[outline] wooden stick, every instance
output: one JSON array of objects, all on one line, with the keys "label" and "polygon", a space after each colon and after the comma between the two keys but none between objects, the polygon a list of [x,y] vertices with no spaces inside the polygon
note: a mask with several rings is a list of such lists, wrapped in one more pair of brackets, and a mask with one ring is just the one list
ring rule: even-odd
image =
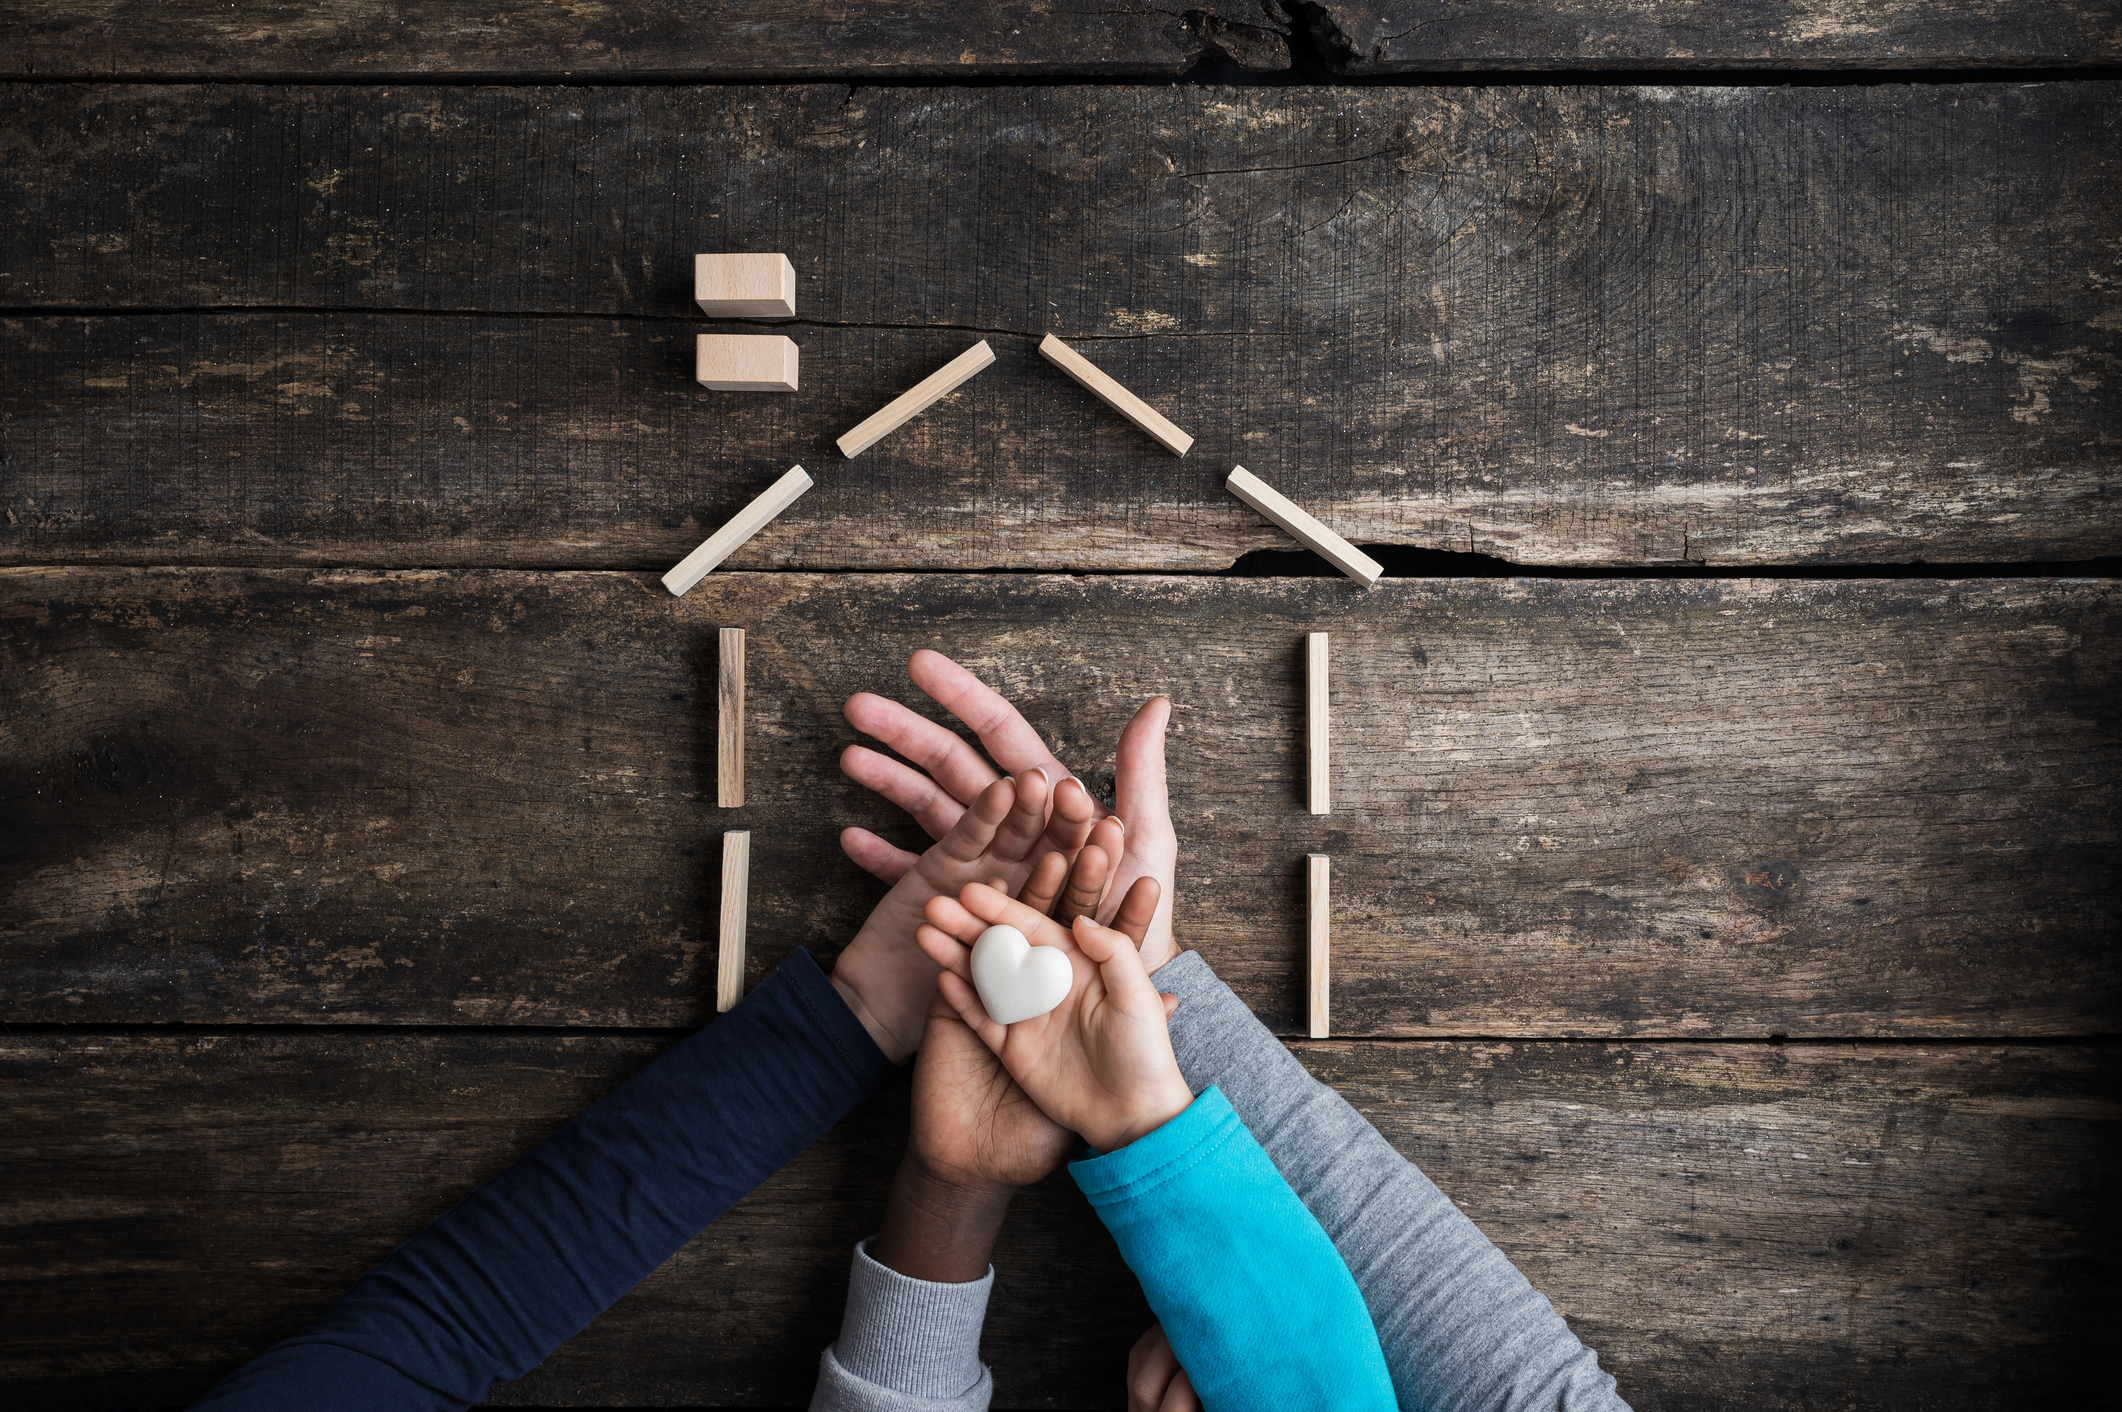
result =
[{"label": "wooden stick", "polygon": [[1058,367],[1176,455],[1183,456],[1192,446],[1194,439],[1056,337],[1050,334],[1042,340],[1038,350],[1046,359]]},{"label": "wooden stick", "polygon": [[853,458],[929,407],[995,361],[995,355],[987,342],[982,340],[949,362],[841,437],[837,443],[844,456]]},{"label": "wooden stick", "polygon": [[743,997],[744,985],[748,891],[749,831],[731,831],[723,834],[723,846],[716,1007],[718,1012],[727,1012]]},{"label": "wooden stick", "polygon": [[1383,575],[1382,566],[1241,466],[1231,472],[1225,484],[1232,493],[1335,565],[1340,571],[1370,587]]},{"label": "wooden stick", "polygon": [[1312,1038],[1329,1037],[1329,1001],[1330,979],[1329,943],[1329,901],[1330,857],[1322,854],[1307,854],[1307,928],[1309,971],[1308,1035]]},{"label": "wooden stick", "polygon": [[812,480],[800,465],[794,467],[664,575],[661,582],[675,597],[686,593],[736,549],[749,540],[812,486]]},{"label": "wooden stick", "polygon": [[1330,814],[1329,731],[1329,634],[1315,631],[1306,636],[1306,682],[1309,812],[1314,815]]},{"label": "wooden stick", "polygon": [[745,630],[741,628],[722,628],[719,636],[718,724],[718,807],[741,807],[744,803]]}]

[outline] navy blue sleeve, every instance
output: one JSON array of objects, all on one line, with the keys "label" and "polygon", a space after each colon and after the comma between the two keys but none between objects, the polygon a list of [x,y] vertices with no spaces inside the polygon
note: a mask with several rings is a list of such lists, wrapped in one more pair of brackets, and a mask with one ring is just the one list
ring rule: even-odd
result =
[{"label": "navy blue sleeve", "polygon": [[809,953],[798,949],[770,978],[724,1015],[668,1052],[399,1248],[307,1328],[233,1373],[194,1406],[222,1412],[261,1409],[463,1409],[484,1399],[493,1381],[520,1377],[624,1294],[724,1211],[809,1145],[894,1071]]}]

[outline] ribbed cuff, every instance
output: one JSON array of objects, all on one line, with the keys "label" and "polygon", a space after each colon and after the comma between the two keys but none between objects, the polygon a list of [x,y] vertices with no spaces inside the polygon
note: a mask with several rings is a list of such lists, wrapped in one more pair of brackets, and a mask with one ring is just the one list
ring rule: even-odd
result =
[{"label": "ribbed cuff", "polygon": [[992,1266],[980,1280],[962,1283],[931,1282],[906,1276],[879,1263],[868,1254],[866,1240],[856,1245],[841,1335],[832,1353],[848,1372],[893,1391],[936,1400],[962,1398],[986,1377],[978,1356],[979,1342],[994,1275]]}]

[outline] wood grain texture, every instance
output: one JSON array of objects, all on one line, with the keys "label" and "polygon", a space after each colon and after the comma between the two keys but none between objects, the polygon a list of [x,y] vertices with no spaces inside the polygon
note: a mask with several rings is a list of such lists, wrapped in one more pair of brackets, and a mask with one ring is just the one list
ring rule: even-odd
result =
[{"label": "wood grain texture", "polygon": [[1306,11],[1308,34],[1339,73],[1361,75],[1411,71],[1541,68],[1869,68],[2112,65],[2122,54],[2122,8],[2112,0],[2061,0],[2031,5],[2015,0],[1961,0],[1948,6],[1922,0],[1748,0],[1671,4],[1649,0],[1323,0]]},{"label": "wood grain texture", "polygon": [[744,804],[745,750],[744,706],[745,702],[745,629],[723,627],[718,632],[717,737],[717,807],[740,807]]},{"label": "wood grain texture", "polygon": [[1287,69],[1289,20],[1277,0],[1048,0],[1035,10],[997,0],[770,0],[735,6],[682,4],[674,0],[598,0],[561,9],[532,0],[401,0],[386,10],[358,3],[292,7],[183,0],[149,9],[125,8],[104,0],[6,0],[0,14],[0,77],[84,79],[310,78],[397,81],[429,75],[456,80],[555,77],[680,81],[1071,75],[1176,76],[1204,55],[1224,55],[1253,70]]},{"label": "wood grain texture", "polygon": [[[1761,89],[365,89],[24,86],[0,92],[0,190],[15,217],[0,233],[0,497],[0,560],[665,567],[793,461],[822,466],[834,437],[980,336],[1000,363],[819,489],[789,540],[747,547],[735,567],[1210,568],[1283,539],[1225,496],[1220,477],[1241,462],[1358,541],[1486,552],[1524,563],[1785,563],[2098,557],[2119,551],[2112,429],[2122,417],[2122,105],[2112,82]],[[690,384],[690,352],[692,311],[689,257],[704,244],[789,251],[797,269],[806,393],[739,408]],[[1198,437],[1179,463],[1054,376],[1032,348],[1056,332]],[[177,306],[214,313],[60,314]]]},{"label": "wood grain texture", "polygon": [[1304,646],[1308,810],[1314,816],[1331,814],[1331,718],[1330,633],[1306,633]]},{"label": "wood grain texture", "polygon": [[[1702,1408],[1997,1409],[2089,1405],[2096,1344],[2117,1274],[2117,1062],[2112,1047],[1323,1042],[1297,1050],[1455,1199],[1564,1313],[1641,1412]],[[0,1042],[0,1206],[8,1220],[10,1316],[0,1327],[0,1379],[29,1405],[178,1401],[310,1317],[392,1247],[670,1043],[669,1037],[210,1033],[176,1036],[12,1035]],[[817,1351],[835,1335],[852,1243],[875,1228],[906,1129],[903,1085],[862,1107],[496,1403],[788,1405],[808,1397]],[[1127,1348],[1151,1318],[1107,1237],[1063,1175],[1024,1193],[1003,1233],[985,1346],[1002,1406],[1115,1406]]]},{"label": "wood grain texture", "polygon": [[[915,648],[946,649],[1018,703],[1066,764],[1110,798],[1113,743],[1141,700],[1169,693],[1180,927],[1279,1033],[1302,1032],[1305,958],[1299,860],[1314,851],[1336,859],[1336,1031],[1344,1036],[2048,1035],[2116,1033],[2121,666],[2117,584],[2085,581],[1387,581],[1368,593],[1339,580],[716,574],[680,601],[645,575],[78,570],[0,572],[0,794],[16,823],[0,839],[0,1020],[674,1025],[699,1019],[712,997],[715,837],[727,827],[754,832],[750,982],[800,943],[829,959],[880,894],[837,850],[838,829],[857,823],[918,848],[918,830],[839,776],[843,700],[859,689],[916,697],[901,670]],[[1306,813],[1300,636],[1333,632],[1339,709],[1337,814]],[[717,629],[749,623],[747,807],[713,810]]]},{"label": "wood grain texture", "polygon": [[1306,856],[1307,972],[1307,1036],[1313,1039],[1324,1039],[1330,1035],[1331,991],[1331,861],[1329,855],[1311,854]]},{"label": "wood grain texture", "polygon": [[723,835],[719,906],[719,939],[716,979],[716,1012],[726,1012],[735,1006],[744,995],[747,958],[750,840],[749,831],[729,831]]}]

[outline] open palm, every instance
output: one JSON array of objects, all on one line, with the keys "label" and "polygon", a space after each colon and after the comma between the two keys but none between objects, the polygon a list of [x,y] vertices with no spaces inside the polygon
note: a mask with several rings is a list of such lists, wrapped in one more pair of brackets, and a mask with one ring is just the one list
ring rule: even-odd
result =
[{"label": "open palm", "polygon": [[[850,698],[844,709],[850,725],[890,747],[918,769],[861,745],[847,747],[840,760],[845,774],[906,810],[934,838],[944,837],[964,812],[1005,770],[1021,778],[1026,771],[1045,769],[1056,783],[1053,812],[1039,848],[1071,857],[1092,839],[1092,824],[1108,817],[1125,826],[1098,919],[1110,925],[1122,899],[1139,878],[1156,879],[1162,903],[1138,942],[1146,965],[1152,971],[1176,954],[1172,925],[1178,847],[1167,800],[1164,739],[1172,704],[1162,696],[1145,703],[1123,731],[1115,754],[1115,810],[1099,808],[1013,706],[962,666],[939,653],[925,650],[912,654],[907,673],[924,692],[974,731],[994,765],[953,733],[895,701],[865,691]],[[847,828],[840,841],[851,860],[887,884],[894,884],[918,859],[866,829]],[[1022,885],[1024,875],[998,873],[1012,890]]]},{"label": "open palm", "polygon": [[[1132,937],[1080,916],[1070,930],[992,887],[974,883],[957,898],[937,897],[926,906],[928,922],[918,933],[922,949],[943,968],[938,990],[1035,1103],[1053,1120],[1102,1150],[1115,1150],[1163,1124],[1191,1103],[1191,1095],[1178,1071],[1166,1025],[1170,1004],[1151,985]],[[1035,945],[1054,947],[1069,959],[1073,977],[1069,993],[1052,1012],[1004,1026],[989,1017],[970,981],[970,946],[987,927],[1000,922],[1018,928]],[[1123,897],[1121,904],[1152,912],[1157,902],[1154,880]]]}]

